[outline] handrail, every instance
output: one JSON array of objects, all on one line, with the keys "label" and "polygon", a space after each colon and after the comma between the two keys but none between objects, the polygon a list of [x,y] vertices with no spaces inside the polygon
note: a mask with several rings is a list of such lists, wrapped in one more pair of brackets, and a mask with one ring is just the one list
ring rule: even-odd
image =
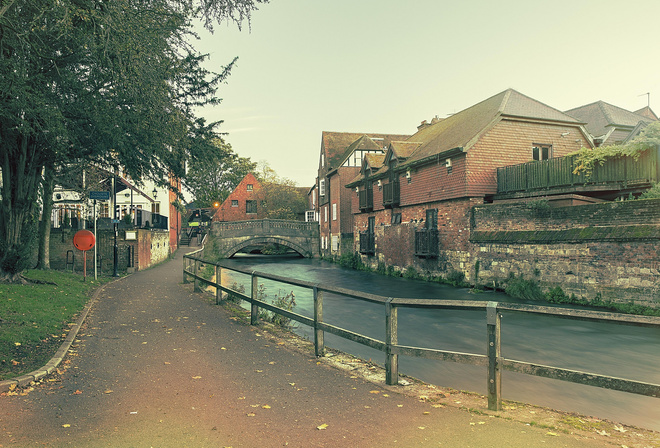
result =
[{"label": "handrail", "polygon": [[[251,304],[251,322],[254,326],[258,321],[260,307],[314,328],[315,354],[322,357],[324,351],[324,331],[370,347],[385,353],[386,384],[398,385],[398,355],[404,355],[488,367],[488,406],[489,410],[501,410],[501,371],[506,370],[536,376],[554,379],[652,397],[660,398],[660,385],[630,379],[626,379],[509,359],[501,356],[500,337],[502,312],[543,314],[560,318],[597,321],[639,326],[660,327],[660,317],[629,315],[606,312],[520,304],[479,301],[463,301],[428,299],[392,298],[265,273],[219,263],[206,261],[196,255],[203,255],[203,249],[184,256],[183,270],[184,284],[189,276],[195,279],[196,288],[200,281],[216,287],[216,302],[220,302],[222,292],[237,296]],[[462,353],[436,349],[398,345],[398,308],[426,308],[486,311],[487,345],[487,354]],[[325,323],[322,318],[323,291],[385,306],[385,340],[381,341],[346,329]],[[314,319],[275,306],[257,299],[258,279],[275,281],[312,290],[314,299]],[[252,289],[250,295],[240,293],[221,284],[221,269],[226,269],[252,276]],[[214,265],[217,282],[203,277],[197,272],[199,263]],[[194,271],[189,269],[194,265]]]}]

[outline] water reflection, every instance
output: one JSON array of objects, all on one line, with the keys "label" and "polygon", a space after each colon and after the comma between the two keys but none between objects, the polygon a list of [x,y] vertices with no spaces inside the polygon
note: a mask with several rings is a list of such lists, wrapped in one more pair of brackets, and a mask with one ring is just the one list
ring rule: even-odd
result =
[{"label": "water reflection", "polygon": [[[553,317],[505,312],[502,322],[502,352],[506,358],[660,384],[660,329],[561,319]],[[660,402],[656,399],[504,371],[503,376],[503,398],[589,415],[660,431]],[[494,292],[475,294],[466,289],[400,278],[394,278],[342,268],[328,262],[306,259],[271,259],[263,257],[244,257],[228,260],[230,264],[253,270],[392,297],[431,298],[445,300],[516,301],[501,293]],[[462,352],[486,354],[485,312],[481,311],[410,309],[399,309],[399,344]],[[457,389],[486,393],[486,370],[482,367],[406,357],[399,357],[399,371],[427,382]],[[385,338],[384,306],[324,292],[324,321],[381,340]],[[292,287],[266,280],[264,284],[268,294],[285,294],[292,291],[296,294],[296,312],[313,318],[313,301],[311,291],[305,288]],[[325,345],[383,364],[384,353],[329,334],[325,334]],[[230,285],[235,282],[250,290],[249,276],[223,270],[223,285]],[[300,324],[294,331],[312,340],[314,331]]]}]

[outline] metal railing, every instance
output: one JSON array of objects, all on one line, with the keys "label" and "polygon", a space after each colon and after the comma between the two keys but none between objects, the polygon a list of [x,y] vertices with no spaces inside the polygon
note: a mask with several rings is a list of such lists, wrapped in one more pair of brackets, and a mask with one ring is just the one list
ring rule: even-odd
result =
[{"label": "metal railing", "polygon": [[423,258],[431,258],[438,257],[439,253],[439,233],[437,229],[423,229],[415,231],[415,248],[414,255]]},{"label": "metal railing", "polygon": [[366,231],[360,232],[359,237],[359,246],[361,254],[368,254],[372,255],[375,254],[375,235],[373,232]]},{"label": "metal railing", "polygon": [[[186,284],[192,276],[198,289],[201,282],[216,287],[216,304],[221,302],[223,292],[239,297],[251,304],[250,319],[252,325],[258,324],[260,308],[279,314],[314,329],[315,356],[323,356],[325,350],[323,333],[327,332],[383,352],[385,356],[386,384],[398,385],[398,356],[403,355],[487,367],[488,409],[493,410],[502,410],[502,374],[504,370],[646,396],[660,398],[660,385],[639,381],[537,364],[503,357],[501,347],[501,313],[516,313],[539,314],[561,318],[654,327],[660,328],[660,317],[628,315],[586,310],[579,310],[520,304],[477,301],[459,301],[428,299],[411,299],[386,297],[356,291],[228,266],[203,260],[203,249],[184,256],[183,280]],[[399,308],[416,308],[458,310],[471,310],[485,312],[486,343],[486,355],[400,345],[398,341],[398,312]],[[385,322],[385,340],[380,340],[323,322],[323,296],[325,292],[384,306]],[[314,305],[313,319],[281,308],[258,299],[259,279],[265,279],[312,290]],[[250,296],[231,289],[215,281],[205,278],[199,274],[200,266],[213,264],[215,279],[221,279],[222,268],[251,276]]]}]

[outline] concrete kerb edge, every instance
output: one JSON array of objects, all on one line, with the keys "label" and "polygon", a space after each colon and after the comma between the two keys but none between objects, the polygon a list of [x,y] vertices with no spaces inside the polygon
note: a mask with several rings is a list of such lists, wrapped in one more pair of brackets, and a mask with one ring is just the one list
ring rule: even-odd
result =
[{"label": "concrete kerb edge", "polygon": [[0,381],[0,393],[7,392],[13,387],[24,387],[34,381],[40,380],[53,372],[64,359],[75,339],[92,307],[100,294],[106,286],[124,278],[122,278],[109,282],[97,289],[92,297],[85,306],[75,323],[71,326],[68,334],[60,347],[53,356],[43,367],[28,373],[12,379]]}]

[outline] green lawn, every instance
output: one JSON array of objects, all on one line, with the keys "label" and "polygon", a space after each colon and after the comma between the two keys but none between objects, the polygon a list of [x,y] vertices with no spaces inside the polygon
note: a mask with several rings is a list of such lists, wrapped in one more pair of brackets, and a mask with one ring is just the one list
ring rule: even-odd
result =
[{"label": "green lawn", "polygon": [[55,283],[55,285],[47,284],[12,285],[0,284],[0,380],[12,378],[32,371],[46,364],[59,347],[66,335],[70,323],[74,323],[77,316],[92,296],[95,290],[109,279],[100,279],[96,281],[89,277],[85,283],[81,274],[73,274],[56,271],[47,271],[31,270],[24,273],[26,278]]}]

